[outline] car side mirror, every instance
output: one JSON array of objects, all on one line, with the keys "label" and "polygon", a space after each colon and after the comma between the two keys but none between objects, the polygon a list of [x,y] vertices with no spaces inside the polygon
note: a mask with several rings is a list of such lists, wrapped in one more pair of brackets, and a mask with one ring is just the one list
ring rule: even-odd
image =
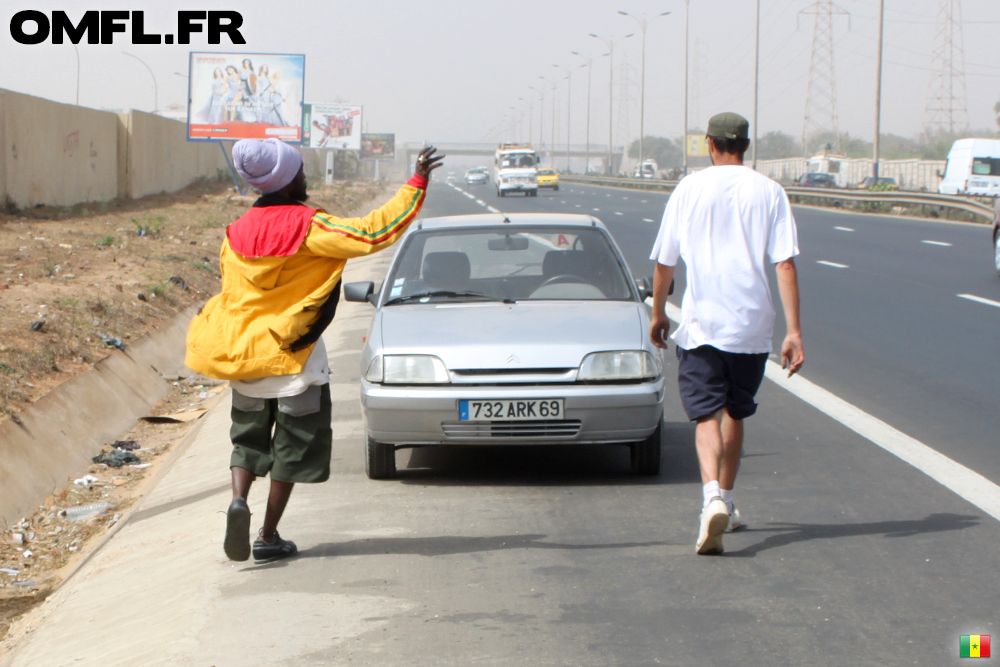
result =
[{"label": "car side mirror", "polygon": [[349,302],[367,302],[374,303],[372,298],[374,295],[374,282],[370,281],[354,282],[345,284],[343,290],[345,300]]},{"label": "car side mirror", "polygon": [[653,296],[653,280],[650,276],[641,280],[642,281],[637,280],[636,283],[639,294],[641,300],[644,300]]},{"label": "car side mirror", "polygon": [[941,170],[936,170],[936,174],[938,178],[944,178],[944,175]]}]

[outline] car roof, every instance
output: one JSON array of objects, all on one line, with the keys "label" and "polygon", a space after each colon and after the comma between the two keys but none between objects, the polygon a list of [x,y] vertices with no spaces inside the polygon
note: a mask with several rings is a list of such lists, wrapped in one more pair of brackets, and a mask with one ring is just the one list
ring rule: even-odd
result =
[{"label": "car roof", "polygon": [[565,226],[570,227],[598,227],[606,230],[605,224],[592,216],[579,214],[523,213],[491,213],[486,214],[458,215],[423,219],[419,221],[417,229],[470,228],[492,226],[509,223],[513,226],[530,225]]}]

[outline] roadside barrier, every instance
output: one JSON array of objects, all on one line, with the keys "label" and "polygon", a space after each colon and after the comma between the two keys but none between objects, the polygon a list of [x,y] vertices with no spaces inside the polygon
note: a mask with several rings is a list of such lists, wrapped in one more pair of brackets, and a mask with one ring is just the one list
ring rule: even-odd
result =
[{"label": "roadside barrier", "polygon": [[[989,221],[994,219],[994,208],[972,197],[932,193],[899,191],[877,192],[858,190],[792,187],[786,187],[785,191],[792,200],[816,199],[834,202],[884,203],[895,205],[928,206],[938,208],[948,208],[965,212]],[[679,181],[667,180],[569,175],[563,174],[559,177],[565,182],[668,192],[672,192]]]}]

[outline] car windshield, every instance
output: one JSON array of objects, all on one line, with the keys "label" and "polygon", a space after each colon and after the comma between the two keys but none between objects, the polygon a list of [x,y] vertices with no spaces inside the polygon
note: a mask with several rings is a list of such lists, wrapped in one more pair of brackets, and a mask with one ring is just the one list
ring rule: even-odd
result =
[{"label": "car windshield", "polygon": [[411,302],[474,300],[518,301],[523,300],[629,300],[633,298],[627,274],[607,238],[601,230],[586,227],[520,226],[516,230],[509,227],[427,230],[412,233],[406,240],[387,282],[388,290],[386,304]]},{"label": "car windshield", "polygon": [[546,168],[544,169],[539,169],[537,173],[539,174],[537,175],[553,175],[554,171],[552,169]]},{"label": "car windshield", "polygon": [[487,169],[483,168],[479,167],[481,168],[473,168],[469,170],[469,173],[472,174],[486,173]]},{"label": "car windshield", "polygon": [[501,168],[529,168],[535,166],[536,162],[534,156],[527,154],[522,154],[518,155],[509,155],[501,156]]}]

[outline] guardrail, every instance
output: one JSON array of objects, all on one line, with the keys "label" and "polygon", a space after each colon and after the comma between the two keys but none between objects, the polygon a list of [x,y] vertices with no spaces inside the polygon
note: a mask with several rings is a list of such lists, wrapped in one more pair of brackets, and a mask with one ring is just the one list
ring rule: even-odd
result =
[{"label": "guardrail", "polygon": [[[793,187],[784,187],[790,198],[805,198],[866,203],[880,203],[901,204],[956,209],[992,221],[994,217],[994,208],[971,197],[957,195],[946,195],[934,193],[896,191],[878,192],[859,190]],[[585,184],[669,192],[673,191],[678,182],[669,180],[568,175],[560,175],[561,181]]]}]

